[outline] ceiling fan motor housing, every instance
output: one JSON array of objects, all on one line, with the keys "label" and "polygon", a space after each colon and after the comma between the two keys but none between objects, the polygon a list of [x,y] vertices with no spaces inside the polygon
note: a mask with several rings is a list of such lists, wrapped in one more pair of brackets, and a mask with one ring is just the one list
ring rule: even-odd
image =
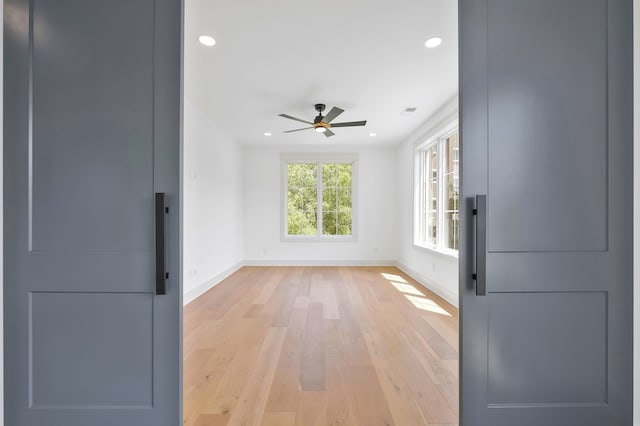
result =
[{"label": "ceiling fan motor housing", "polygon": [[285,131],[285,133],[289,133],[296,132],[308,129],[315,129],[317,132],[322,133],[327,137],[334,136],[334,133],[329,129],[333,127],[349,127],[362,126],[366,125],[366,121],[343,122],[339,123],[333,123],[333,120],[342,113],[344,112],[344,110],[334,106],[326,116],[321,115],[326,108],[325,104],[318,103],[314,105],[315,108],[318,113],[313,122],[308,121],[285,114],[279,114],[279,116],[311,125],[311,127],[307,127],[300,129]]},{"label": "ceiling fan motor housing", "polygon": [[[319,124],[323,121],[324,117],[323,118],[322,112],[325,110],[326,106],[325,104],[315,104],[314,106],[317,112],[318,112],[318,116],[315,117],[314,121],[314,125],[318,125]],[[319,126],[315,126],[313,127],[317,127]]]}]

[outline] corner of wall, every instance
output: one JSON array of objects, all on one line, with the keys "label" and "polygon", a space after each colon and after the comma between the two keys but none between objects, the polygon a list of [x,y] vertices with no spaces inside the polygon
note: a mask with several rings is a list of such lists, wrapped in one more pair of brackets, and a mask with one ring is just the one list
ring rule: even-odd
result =
[{"label": "corner of wall", "polygon": [[244,262],[240,261],[215,276],[192,289],[186,292],[183,296],[183,306],[187,305],[214,287],[241,268]]},{"label": "corner of wall", "polygon": [[242,196],[242,148],[214,119],[207,108],[207,104],[200,104],[189,100],[185,97],[183,188],[183,303],[187,304],[217,284],[239,268],[242,264],[243,255],[242,220],[243,203]]},{"label": "corner of wall", "polygon": [[458,294],[451,291],[443,285],[437,283],[415,270],[400,262],[395,262],[397,267],[425,287],[444,299],[452,305],[457,308],[459,307]]},{"label": "corner of wall", "polygon": [[458,95],[456,94],[447,101],[436,111],[430,116],[406,139],[396,146],[396,198],[397,214],[396,253],[397,266],[423,285],[436,293],[455,306],[458,307],[458,280],[457,259],[423,249],[415,247],[413,242],[414,202],[414,147],[432,136],[458,117]]}]

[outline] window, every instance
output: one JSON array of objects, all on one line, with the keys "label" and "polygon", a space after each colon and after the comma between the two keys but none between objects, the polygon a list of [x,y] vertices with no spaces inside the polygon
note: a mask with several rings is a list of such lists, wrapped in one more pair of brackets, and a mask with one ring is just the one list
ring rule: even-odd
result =
[{"label": "window", "polygon": [[283,161],[286,185],[285,192],[284,220],[285,238],[308,238],[312,237],[327,238],[349,238],[353,236],[353,199],[354,161],[344,160],[289,159]]},{"label": "window", "polygon": [[453,254],[457,253],[459,246],[459,141],[456,121],[425,142],[416,148],[414,244],[419,246],[447,252]]}]

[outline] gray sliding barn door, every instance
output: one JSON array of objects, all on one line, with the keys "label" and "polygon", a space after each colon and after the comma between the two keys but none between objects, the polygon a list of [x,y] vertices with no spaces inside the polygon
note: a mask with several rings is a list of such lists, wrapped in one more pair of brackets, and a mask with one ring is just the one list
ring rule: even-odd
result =
[{"label": "gray sliding barn door", "polygon": [[[632,424],[632,162],[633,125],[632,102],[632,0],[460,0],[460,42],[463,223],[460,256],[461,338],[461,418],[463,426],[609,426]],[[486,286],[486,295],[477,295]]]},{"label": "gray sliding barn door", "polygon": [[[181,423],[181,309],[179,255],[180,86],[181,0],[4,0],[4,229],[5,425],[10,426],[174,426]],[[164,295],[156,294],[156,246],[164,236],[155,229],[155,193],[166,193],[170,213],[158,217],[166,220],[166,268],[171,277],[159,280],[167,289]]]}]

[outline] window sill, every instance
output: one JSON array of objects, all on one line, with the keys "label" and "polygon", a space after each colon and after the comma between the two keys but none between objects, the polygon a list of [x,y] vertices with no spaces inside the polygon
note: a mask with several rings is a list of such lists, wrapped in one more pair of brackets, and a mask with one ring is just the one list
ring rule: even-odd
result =
[{"label": "window sill", "polygon": [[422,246],[415,243],[413,243],[414,248],[425,251],[429,253],[437,255],[445,258],[458,260],[458,252],[453,250],[443,249],[439,249],[431,247]]}]

